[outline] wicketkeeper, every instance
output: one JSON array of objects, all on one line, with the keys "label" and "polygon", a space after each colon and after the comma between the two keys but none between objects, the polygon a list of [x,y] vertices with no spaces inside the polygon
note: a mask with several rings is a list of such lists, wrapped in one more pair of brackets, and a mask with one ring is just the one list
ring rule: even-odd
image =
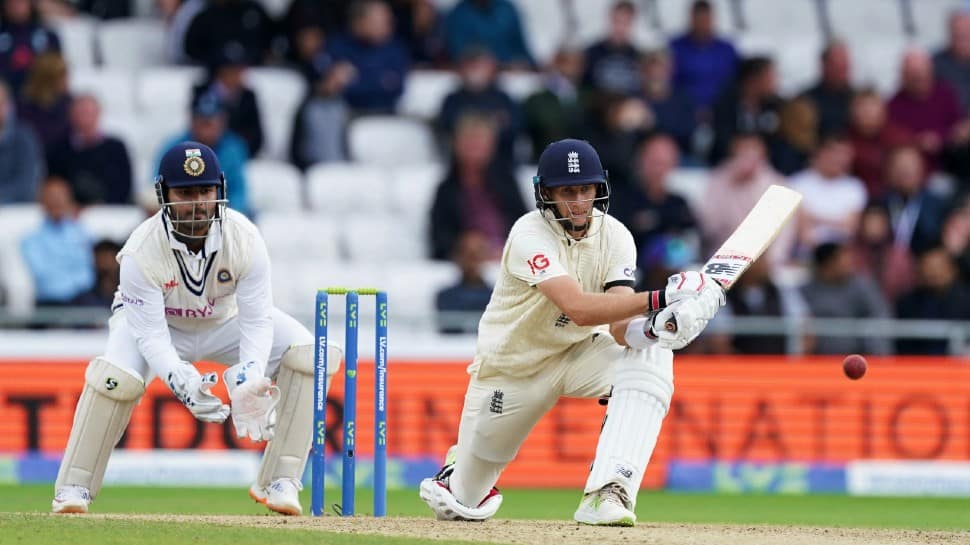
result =
[{"label": "wicketkeeper", "polygon": [[[120,284],[113,303],[106,352],[89,363],[66,451],[58,474],[52,508],[55,513],[85,513],[100,490],[109,456],[127,427],[133,410],[154,377],[159,376],[191,413],[203,422],[222,423],[231,415],[237,436],[268,442],[256,482],[250,489],[250,496],[274,511],[294,516],[302,513],[298,494],[312,436],[313,366],[313,336],[297,321],[273,306],[267,248],[257,228],[245,217],[227,207],[225,176],[213,151],[199,142],[184,142],[169,149],[162,157],[155,186],[161,210],[134,230],[119,254]],[[223,374],[229,393],[229,405],[209,391],[218,379],[215,372],[202,376],[192,363],[203,359],[230,365]],[[343,351],[331,344],[329,376],[337,372]]]}]

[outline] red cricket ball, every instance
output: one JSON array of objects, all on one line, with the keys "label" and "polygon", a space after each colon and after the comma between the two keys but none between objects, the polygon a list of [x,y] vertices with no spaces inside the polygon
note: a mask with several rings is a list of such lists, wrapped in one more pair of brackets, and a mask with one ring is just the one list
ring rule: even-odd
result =
[{"label": "red cricket ball", "polygon": [[865,374],[867,370],[867,363],[864,357],[858,354],[853,354],[846,357],[843,362],[843,371],[848,378],[855,380],[862,378]]}]

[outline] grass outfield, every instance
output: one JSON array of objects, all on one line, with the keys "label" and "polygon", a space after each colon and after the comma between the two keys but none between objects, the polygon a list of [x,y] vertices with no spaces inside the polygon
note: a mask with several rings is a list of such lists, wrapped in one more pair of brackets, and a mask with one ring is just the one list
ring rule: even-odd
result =
[{"label": "grass outfield", "polygon": [[[762,524],[840,527],[899,528],[930,530],[970,530],[970,510],[967,499],[919,498],[869,498],[844,496],[720,495],[650,492],[640,494],[637,509],[638,519],[643,522]],[[195,489],[173,488],[117,487],[105,487],[91,509],[95,513],[142,513],[202,515],[262,515],[268,513],[265,508],[253,502],[243,488],[213,488]],[[570,520],[579,498],[579,492],[574,490],[504,490],[505,501],[499,513],[500,518]],[[49,485],[0,486],[0,513],[49,512],[52,489]],[[432,517],[414,490],[391,490],[388,499],[388,514],[392,516]],[[371,512],[369,491],[361,490],[358,494],[357,512],[363,514]],[[339,490],[327,491],[327,506],[339,501]],[[3,516],[1,526],[17,522],[17,517]],[[303,491],[304,509],[308,512],[309,493]],[[69,522],[78,525],[77,531],[83,530],[84,522]],[[249,541],[231,540],[232,545],[240,545]]]}]

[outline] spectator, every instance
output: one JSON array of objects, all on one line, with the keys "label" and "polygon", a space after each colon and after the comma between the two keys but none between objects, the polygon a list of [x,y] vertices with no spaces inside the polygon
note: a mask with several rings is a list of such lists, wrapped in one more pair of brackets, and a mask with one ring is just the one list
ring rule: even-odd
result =
[{"label": "spectator", "polygon": [[965,114],[970,110],[970,13],[961,8],[951,13],[948,20],[949,37],[947,45],[933,56],[933,66],[935,74],[942,80],[948,83],[957,93],[960,99],[962,110]]},{"label": "spectator", "polygon": [[127,148],[119,139],[103,134],[100,127],[100,105],[94,95],[78,95],[73,100],[70,110],[71,131],[68,137],[50,150],[47,155],[48,170],[51,174],[65,179],[71,186],[75,200],[82,205],[99,203],[112,204],[132,204],[132,170]]},{"label": "spectator", "polygon": [[444,63],[445,55],[445,49],[444,22],[438,11],[434,2],[430,0],[392,0],[391,4],[394,12],[394,19],[397,23],[396,34],[401,41],[407,45],[410,58],[414,64],[424,67],[436,67]]},{"label": "spectator", "polygon": [[[957,265],[952,256],[943,247],[937,247],[928,250],[921,254],[918,261],[918,284],[914,290],[902,296],[897,304],[897,316],[902,319],[949,320],[970,321],[970,287],[959,279]],[[944,355],[949,353],[947,339],[913,339],[903,338],[897,341],[897,352],[903,354]]]},{"label": "spectator", "polygon": [[609,27],[605,38],[586,49],[586,69],[583,83],[597,92],[625,95],[634,95],[639,93],[641,87],[639,69],[640,51],[633,45],[632,38],[633,25],[636,17],[636,8],[633,2],[628,0],[623,0],[615,2],[610,10]]},{"label": "spectator", "polygon": [[505,240],[512,225],[526,210],[514,176],[505,163],[496,160],[496,144],[497,128],[493,118],[470,114],[461,117],[456,125],[454,138],[452,162],[446,177],[437,188],[431,212],[431,246],[433,259],[447,259],[454,254],[461,233],[471,230],[479,232],[487,240],[489,259],[499,259]]},{"label": "spectator", "polygon": [[673,68],[670,55],[664,50],[655,50],[648,53],[643,57],[640,67],[641,83],[640,94],[654,114],[656,130],[670,135],[675,139],[682,154],[687,154],[692,150],[694,133],[697,123],[697,111],[696,106],[690,96],[684,93],[675,93],[672,87],[672,78]]},{"label": "spectator", "polygon": [[359,0],[351,5],[349,13],[349,34],[342,33],[333,37],[328,47],[334,60],[348,62],[355,68],[354,77],[344,91],[344,97],[349,106],[360,112],[393,113],[398,100],[403,93],[405,81],[409,68],[408,50],[394,36],[393,14],[387,4],[380,0]]},{"label": "spectator", "polygon": [[818,142],[817,134],[818,116],[814,104],[808,99],[799,97],[786,102],[781,108],[779,115],[778,136],[774,139],[770,154],[773,164],[778,171],[785,175],[790,175],[804,169]]},{"label": "spectator", "polygon": [[823,50],[820,57],[821,75],[820,79],[816,85],[804,91],[803,96],[812,102],[818,113],[818,123],[817,130],[819,136],[835,133],[844,133],[848,125],[850,105],[853,94],[851,83],[851,62],[849,46],[839,39],[828,44]]},{"label": "spectator", "polygon": [[438,328],[441,333],[449,334],[462,333],[476,333],[479,319],[489,302],[493,288],[484,278],[483,273],[491,252],[488,240],[482,234],[475,231],[465,231],[458,239],[452,259],[461,273],[461,277],[457,284],[440,290],[436,296],[436,309],[438,313]]},{"label": "spectator", "polygon": [[165,24],[164,47],[164,56],[166,61],[171,64],[188,64],[192,62],[185,50],[185,36],[192,21],[206,6],[206,0],[156,0],[157,7]]},{"label": "spectator", "polygon": [[[840,318],[847,319],[890,318],[890,306],[869,277],[859,274],[855,267],[851,251],[843,243],[825,242],[816,247],[813,254],[814,267],[811,280],[801,288],[803,298],[807,303],[812,316],[816,318]],[[857,337],[841,336],[835,337],[817,336],[812,352],[818,354],[837,354],[841,355],[855,353],[878,355],[891,353],[891,345],[888,339],[879,337]]]},{"label": "spectator", "polygon": [[668,273],[666,265],[671,265],[666,256],[658,263],[655,259],[658,249],[664,254],[676,248],[685,264],[693,262],[699,256],[699,226],[685,199],[668,190],[670,174],[679,162],[679,154],[676,143],[669,135],[657,134],[642,142],[636,157],[638,173],[636,177],[637,187],[631,188],[614,185],[615,198],[611,198],[611,213],[629,229],[636,245],[641,273],[639,282],[643,286],[662,286]]},{"label": "spectator", "polygon": [[654,129],[655,121],[653,113],[643,100],[637,97],[628,97],[617,95],[600,95],[591,104],[590,111],[591,119],[588,135],[589,142],[598,150],[603,166],[609,172],[613,188],[635,186],[632,165],[637,147]]},{"label": "spectator", "polygon": [[845,138],[838,135],[829,135],[824,138],[813,156],[809,168],[794,176],[789,181],[791,187],[802,194],[803,198],[798,214],[798,239],[802,253],[824,242],[849,240],[856,232],[860,215],[867,202],[865,188],[861,181],[847,173],[852,160],[852,149]]},{"label": "spectator", "polygon": [[322,52],[314,57],[313,64],[309,65],[310,83],[308,96],[301,105],[296,113],[290,151],[291,160],[301,169],[305,169],[314,164],[324,162],[345,161],[347,156],[345,137],[345,131],[349,115],[349,111],[342,97],[343,91],[353,76],[354,68],[346,62],[333,63],[329,56]]},{"label": "spectator", "polygon": [[71,195],[71,190],[67,182],[59,178],[51,177],[41,187],[39,201],[44,213],[44,220],[39,228],[25,237],[21,242],[21,250],[34,284],[37,305],[65,305],[86,304],[95,281],[92,242],[77,220],[77,206]]},{"label": "spectator", "polygon": [[859,273],[873,278],[877,283],[881,291],[889,301],[895,301],[899,294],[912,288],[913,284],[913,257],[908,245],[896,243],[889,213],[884,204],[876,202],[870,202],[863,211],[859,223],[859,228],[851,248]]},{"label": "spectator", "polygon": [[40,145],[32,129],[18,122],[8,86],[0,79],[0,205],[33,202],[37,194],[44,165]]},{"label": "spectator", "polygon": [[274,31],[274,24],[260,3],[253,0],[209,0],[206,5],[191,22],[185,34],[185,53],[198,64],[205,64],[213,51],[217,51],[232,43],[240,44],[246,52],[246,56],[253,65],[262,65],[269,50]]},{"label": "spectator", "polygon": [[469,47],[486,49],[503,67],[532,69],[535,63],[525,41],[518,11],[514,4],[508,0],[460,0],[445,17],[445,42],[448,55],[454,62],[464,58]]},{"label": "spectator", "polygon": [[687,93],[700,108],[705,109],[712,107],[720,95],[729,89],[739,62],[738,56],[732,44],[716,36],[714,25],[714,15],[711,3],[707,0],[695,0],[691,7],[688,29],[684,35],[671,41],[670,46],[673,57],[674,73],[673,80],[675,89],[680,93]]},{"label": "spectator", "polygon": [[942,244],[956,261],[960,272],[961,280],[965,285],[970,285],[970,198],[961,206],[954,209],[948,216],[944,224],[941,238]]},{"label": "spectator", "polygon": [[495,121],[499,131],[497,159],[511,163],[515,162],[515,140],[522,126],[522,115],[516,102],[497,86],[497,63],[489,52],[480,48],[467,48],[460,66],[461,86],[446,97],[438,117],[439,128],[448,138],[452,136],[458,119],[467,113],[475,113],[492,117]]},{"label": "spectator", "polygon": [[343,30],[347,25],[349,8],[357,0],[327,0],[323,3],[319,0],[292,0],[282,22],[289,36],[293,36],[295,30],[309,26],[317,27],[323,32],[330,34]]},{"label": "spectator", "polygon": [[121,250],[121,246],[112,240],[101,240],[93,247],[94,258],[95,280],[93,295],[99,305],[106,307],[111,306],[120,281],[120,265],[117,259],[117,253]]},{"label": "spectator", "polygon": [[808,317],[808,306],[798,289],[788,286],[779,286],[771,277],[772,265],[768,259],[762,258],[753,263],[749,269],[733,284],[732,288],[727,294],[727,303],[711,322],[708,329],[709,337],[708,343],[714,348],[714,353],[761,354],[784,354],[788,352],[788,341],[785,335],[757,334],[729,334],[736,317],[748,317],[777,318],[785,320],[800,320]]},{"label": "spectator", "polygon": [[882,199],[886,189],[884,183],[883,174],[886,157],[892,148],[906,144],[912,140],[907,130],[888,121],[885,104],[881,96],[874,90],[862,90],[854,96],[851,103],[848,137],[853,148],[854,156],[851,172],[863,181],[870,199]]},{"label": "spectator", "polygon": [[550,143],[561,139],[578,136],[584,132],[584,122],[583,97],[579,85],[584,69],[584,58],[582,52],[575,49],[563,48],[556,53],[552,64],[545,77],[545,86],[526,100],[523,107],[526,129],[530,137],[532,145],[533,161],[537,161],[542,150]]},{"label": "spectator", "polygon": [[912,146],[897,148],[891,152],[887,159],[885,174],[888,186],[884,204],[890,214],[895,243],[911,249],[915,254],[919,254],[939,244],[942,228],[947,206],[943,200],[929,192],[925,187],[926,173],[922,158],[918,149]]},{"label": "spectator", "polygon": [[775,145],[780,125],[779,115],[782,104],[777,92],[777,74],[773,63],[768,57],[752,57],[742,62],[738,70],[738,81],[735,87],[725,92],[714,105],[713,118],[714,139],[709,159],[711,164],[717,164],[724,158],[734,134],[740,132],[756,132],[761,134],[770,152]]},{"label": "spectator", "polygon": [[231,208],[247,215],[251,215],[247,194],[247,184],[245,176],[245,165],[249,158],[245,143],[238,135],[227,129],[227,114],[222,103],[208,96],[204,95],[193,104],[189,130],[168,142],[162,149],[163,151],[180,142],[187,141],[196,141],[207,145],[215,151],[226,179],[228,204]]},{"label": "spectator", "polygon": [[262,148],[264,137],[263,129],[261,124],[259,108],[255,93],[246,86],[244,78],[248,65],[245,49],[237,43],[230,43],[216,51],[210,60],[208,75],[205,82],[193,88],[193,102],[197,102],[204,94],[211,95],[212,99],[222,103],[228,114],[228,128],[242,138],[247,144],[249,156],[255,157]]},{"label": "spectator", "polygon": [[30,70],[28,77],[21,94],[21,100],[18,106],[18,118],[33,127],[43,148],[47,150],[68,137],[69,129],[68,112],[72,101],[68,89],[68,74],[66,64],[59,53],[51,52],[38,56]]},{"label": "spectator", "polygon": [[[767,154],[763,141],[756,133],[737,134],[732,143],[730,157],[713,172],[704,189],[704,195],[698,210],[705,248],[704,255],[708,255],[717,249],[733,232],[757,202],[765,190],[772,185],[785,185],[785,179],[767,162]],[[763,260],[774,266],[787,262],[791,249],[793,229],[789,228],[777,238]]]},{"label": "spectator", "polygon": [[961,109],[957,95],[947,83],[935,79],[931,60],[924,50],[911,49],[903,57],[901,67],[900,88],[888,103],[889,120],[911,131],[931,170],[935,170],[940,154],[950,135],[951,131],[961,118]]},{"label": "spectator", "polygon": [[4,79],[10,87],[12,96],[19,96],[28,73],[36,58],[44,53],[60,51],[60,43],[57,35],[42,24],[36,5],[32,0],[2,0],[2,17],[0,17],[0,78]]}]

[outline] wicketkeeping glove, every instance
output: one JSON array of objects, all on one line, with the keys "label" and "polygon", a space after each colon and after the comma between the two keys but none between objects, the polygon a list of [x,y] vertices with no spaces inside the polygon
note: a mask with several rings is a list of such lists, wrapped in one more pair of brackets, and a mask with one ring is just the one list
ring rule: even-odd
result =
[{"label": "wicketkeeping glove", "polygon": [[261,368],[253,361],[232,366],[223,373],[229,392],[232,420],[238,437],[248,437],[254,441],[267,441],[273,439],[277,415],[276,410],[281,396],[280,391],[269,378],[264,376]]},{"label": "wicketkeeping glove", "polygon": [[165,381],[177,399],[200,421],[216,423],[224,422],[229,415],[230,409],[228,405],[222,403],[220,398],[210,393],[210,389],[218,383],[218,376],[215,372],[202,375],[191,363],[183,362],[170,371]]}]

